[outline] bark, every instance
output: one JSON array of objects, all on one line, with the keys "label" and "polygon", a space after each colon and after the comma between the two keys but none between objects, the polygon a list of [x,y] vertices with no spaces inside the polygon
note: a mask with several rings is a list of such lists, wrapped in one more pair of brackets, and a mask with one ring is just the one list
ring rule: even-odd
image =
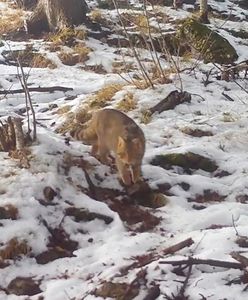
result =
[{"label": "bark", "polygon": [[88,12],[88,7],[85,0],[39,0],[35,10],[26,23],[28,33],[40,33],[43,31],[51,31],[53,32],[62,28],[80,24],[87,21],[86,13]]},{"label": "bark", "polygon": [[195,242],[191,239],[193,238],[189,238],[185,240],[183,240],[183,241],[173,245],[163,250],[163,253],[164,255],[173,254],[178,251],[186,247],[189,247]]},{"label": "bark", "polygon": [[208,24],[210,23],[208,17],[208,0],[200,0],[200,14],[199,21],[202,23]]},{"label": "bark", "polygon": [[12,121],[11,117],[8,117],[6,124],[0,121],[0,151],[2,151],[7,152],[15,149],[16,147],[16,139],[15,134],[14,125]]},{"label": "bark", "polygon": [[20,118],[13,118],[13,122],[14,126],[16,141],[16,150],[22,150],[24,148],[25,144],[25,140],[23,131],[22,126],[22,122]]},{"label": "bark", "polygon": [[231,254],[232,258],[236,260],[245,268],[247,268],[248,266],[248,258],[242,255],[237,252],[232,252]]}]

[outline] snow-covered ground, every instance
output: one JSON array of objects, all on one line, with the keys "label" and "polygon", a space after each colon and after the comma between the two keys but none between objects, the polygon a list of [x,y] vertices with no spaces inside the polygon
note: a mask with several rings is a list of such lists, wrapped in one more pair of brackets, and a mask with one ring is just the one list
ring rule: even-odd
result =
[{"label": "snow-covered ground", "polygon": [[[244,274],[243,270],[205,265],[193,266],[184,294],[189,298],[173,298],[182,287],[188,269],[175,271],[175,266],[159,263],[166,260],[180,260],[189,257],[236,262],[230,255],[233,251],[242,251],[242,255],[246,256],[247,246],[242,248],[236,242],[238,235],[247,237],[248,226],[248,79],[227,82],[216,79],[216,75],[210,75],[208,85],[204,87],[203,80],[213,65],[201,63],[194,73],[187,71],[181,74],[184,90],[192,94],[192,102],[179,105],[173,109],[154,115],[148,124],[141,123],[141,112],[153,106],[181,85],[176,75],[171,75],[172,83],[161,85],[141,90],[127,84],[109,103],[113,108],[127,92],[132,92],[138,107],[128,113],[142,128],[146,137],[146,151],[142,168],[144,178],[153,189],[166,183],[171,186],[166,192],[167,204],[159,208],[138,207],[142,211],[146,211],[160,219],[160,223],[149,230],[136,230],[139,224],[131,225],[126,223],[109,203],[113,200],[118,200],[119,196],[112,195],[106,200],[87,195],[88,182],[82,169],[75,163],[68,168],[65,157],[71,157],[89,164],[88,173],[95,186],[125,193],[117,178],[117,173],[90,156],[90,147],[77,141],[65,142],[65,137],[54,130],[65,120],[65,116],[54,113],[57,109],[49,109],[49,105],[56,104],[60,107],[70,104],[72,112],[88,100],[88,96],[110,83],[127,83],[118,75],[111,72],[111,66],[115,59],[121,59],[114,49],[90,37],[85,43],[93,49],[87,64],[102,64],[108,74],[100,74],[83,70],[80,65],[64,66],[54,52],[46,54],[59,66],[54,69],[23,68],[28,74],[29,87],[65,86],[74,90],[66,92],[43,93],[35,92],[31,93],[38,123],[38,140],[31,148],[30,168],[22,168],[4,152],[0,152],[0,208],[10,205],[17,208],[16,217],[4,219],[0,214],[0,258],[11,238],[27,244],[27,253],[5,261],[9,265],[1,267],[0,278],[0,299],[35,299],[56,300],[79,299],[102,299],[95,290],[107,282],[130,284],[122,296],[115,295],[113,299],[178,299],[243,300],[248,299],[247,278],[243,278],[244,283],[235,280]],[[213,172],[207,172],[200,169],[186,172],[180,167],[166,169],[150,164],[155,155],[192,152],[213,160],[218,168]],[[236,12],[237,17],[242,13],[241,21],[226,23],[220,31],[238,51],[239,61],[247,59],[248,53],[247,41],[235,38],[225,30],[225,26],[237,31],[242,21],[242,29],[248,31],[248,22],[242,18],[248,12],[240,8]],[[0,95],[0,115],[3,120],[8,116],[17,116],[25,106],[24,94]],[[9,284],[17,277],[25,277],[38,283],[41,292],[30,297],[12,294]],[[0,87],[4,90],[21,88],[16,67],[0,64]],[[163,255],[165,249],[188,238],[192,238],[193,244],[173,254]],[[0,50],[0,60],[4,61],[1,52],[7,49],[24,49],[26,43],[6,40]],[[68,212],[76,208],[77,212],[85,210],[98,215],[79,221]],[[219,11],[228,11],[233,2],[227,0],[223,2],[211,0],[209,4]],[[209,132],[213,135],[195,137],[185,133],[185,128],[199,129]],[[63,252],[64,257],[53,260],[50,252],[47,262],[42,255],[49,249]],[[43,193],[45,187],[50,187],[57,193],[53,200],[47,201]],[[47,53],[45,42],[33,40],[34,46],[42,52]],[[166,7],[166,12],[173,11],[173,19],[190,14],[182,10],[176,12]],[[160,287],[157,297],[148,295],[152,287]],[[130,291],[136,287],[140,291],[132,298]],[[214,19],[210,23],[220,27],[220,20]],[[223,91],[235,101],[230,101],[222,95]],[[2,13],[6,8],[5,3],[0,2]],[[155,257],[145,263],[149,255]],[[28,121],[23,113],[25,127]],[[134,212],[138,205],[133,205]],[[127,203],[129,210],[133,207]]]}]

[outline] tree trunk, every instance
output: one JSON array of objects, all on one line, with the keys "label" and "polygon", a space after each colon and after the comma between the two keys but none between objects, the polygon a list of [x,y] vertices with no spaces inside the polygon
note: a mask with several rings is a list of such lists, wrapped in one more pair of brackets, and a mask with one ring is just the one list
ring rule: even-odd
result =
[{"label": "tree trunk", "polygon": [[53,32],[62,28],[80,24],[87,21],[86,13],[88,12],[88,7],[85,0],[39,0],[39,1],[34,11],[26,23],[28,33],[40,33],[43,31],[51,31]]},{"label": "tree trunk", "polygon": [[199,21],[202,23],[208,24],[210,23],[208,17],[208,0],[200,0],[200,14]]}]

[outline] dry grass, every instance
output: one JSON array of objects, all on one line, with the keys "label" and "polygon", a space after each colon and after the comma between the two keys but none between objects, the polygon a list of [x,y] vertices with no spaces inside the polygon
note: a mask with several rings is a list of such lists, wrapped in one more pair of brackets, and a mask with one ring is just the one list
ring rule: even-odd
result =
[{"label": "dry grass", "polygon": [[172,81],[169,77],[171,74],[171,70],[166,69],[161,71],[161,69],[156,65],[154,65],[149,71],[151,80],[155,83],[160,84],[167,84],[172,83]]},{"label": "dry grass", "polygon": [[140,122],[144,124],[146,124],[150,123],[150,122],[152,118],[151,112],[148,110],[143,110],[142,112],[141,110]]},{"label": "dry grass", "polygon": [[78,63],[78,59],[77,55],[76,55],[73,53],[69,53],[62,51],[58,54],[58,56],[59,58],[63,64],[70,66],[76,65]]},{"label": "dry grass", "polygon": [[24,148],[20,150],[15,149],[15,150],[9,152],[9,156],[13,159],[17,160],[18,161],[17,165],[21,168],[26,168],[26,169],[30,168],[30,160],[34,157],[31,155],[31,151],[27,148]]},{"label": "dry grass", "polygon": [[[121,14],[122,21],[125,25],[125,26],[129,27],[129,29],[129,30],[134,31],[138,31],[143,34],[148,34],[150,29],[150,32],[155,33],[153,32],[158,32],[158,29],[152,26],[149,23],[146,16],[142,14],[136,14],[130,13],[124,12],[126,13]],[[130,25],[131,26],[133,27],[130,28]]]},{"label": "dry grass", "polygon": [[113,62],[112,67],[112,72],[115,73],[119,73],[117,74],[124,72],[130,72],[135,70],[134,63],[128,62],[127,63],[122,61],[115,61],[117,62]]},{"label": "dry grass", "polygon": [[137,102],[134,98],[134,95],[130,92],[129,91],[119,103],[118,103],[116,108],[124,112],[128,112],[137,108]]},{"label": "dry grass", "polygon": [[73,112],[71,112],[67,114],[66,119],[55,131],[56,132],[62,134],[64,134],[72,130],[77,128],[75,121],[75,117]]},{"label": "dry grass", "polygon": [[143,90],[149,88],[150,86],[149,82],[144,81],[146,80],[140,79],[135,79],[134,78],[133,83],[136,87],[137,88],[141,90]]},{"label": "dry grass", "polygon": [[23,18],[23,11],[21,10],[17,10],[14,12],[7,12],[9,11],[0,12],[0,35],[7,34],[14,32],[16,32],[19,28],[23,27],[24,23]]},{"label": "dry grass", "polygon": [[85,30],[78,30],[71,28],[64,28],[62,29],[56,33],[49,36],[48,40],[53,43],[53,47],[58,46],[68,46],[70,47],[76,44],[76,39],[85,40],[87,36],[87,34]]},{"label": "dry grass", "polygon": [[96,94],[89,98],[89,104],[90,108],[101,108],[107,105],[112,99],[115,94],[122,89],[124,85],[122,84],[111,84],[107,85],[98,91],[97,90]]},{"label": "dry grass", "polygon": [[49,59],[40,54],[37,54],[36,56],[35,54],[31,63],[31,66],[35,68],[46,68],[55,69],[57,67],[56,64],[55,64]]},{"label": "dry grass", "polygon": [[93,50],[83,44],[78,44],[71,49],[74,51],[70,52],[66,52],[62,51],[58,54],[58,56],[63,64],[67,65],[72,66],[78,63],[82,63],[88,60],[89,56],[87,55]]},{"label": "dry grass", "polygon": [[88,108],[81,106],[83,107],[78,108],[76,112],[75,113],[71,112],[67,113],[65,121],[56,129],[56,132],[61,134],[65,134],[69,132],[78,128],[78,126],[81,126],[88,121],[89,121],[92,115],[88,110]]},{"label": "dry grass", "polygon": [[79,108],[75,113],[75,119],[78,124],[82,125],[91,119],[92,115],[88,110],[87,108],[83,107]]},{"label": "dry grass", "polygon": [[111,26],[113,24],[111,19],[110,21],[110,19],[105,17],[99,9],[95,9],[90,12],[89,17],[92,21],[101,25],[107,27]]},{"label": "dry grass", "polygon": [[103,19],[104,19],[102,14],[100,10],[99,9],[95,9],[91,11],[89,15],[90,19],[95,22],[97,23],[101,23]]},{"label": "dry grass", "polygon": [[91,48],[87,47],[83,44],[77,44],[77,45],[73,47],[73,51],[77,58],[79,64],[80,63],[85,62],[87,59],[88,61],[89,55],[88,57],[89,53],[93,50]]},{"label": "dry grass", "polygon": [[68,105],[60,108],[56,113],[62,114],[66,114],[66,119],[56,130],[57,133],[64,134],[74,130],[81,126],[91,119],[92,115],[91,111],[106,106],[112,99],[115,94],[123,88],[124,84],[109,84],[98,91],[93,95],[88,98],[88,106],[85,105],[85,103],[74,112],[70,112],[70,108]]},{"label": "dry grass", "polygon": [[106,74],[107,72],[102,64],[99,64],[95,65],[86,65],[81,68],[86,71],[91,71],[98,74]]},{"label": "dry grass", "polygon": [[1,260],[14,259],[18,258],[21,255],[26,255],[31,252],[31,248],[28,245],[26,241],[22,241],[20,242],[15,238],[14,238],[10,240],[4,248],[0,250],[0,256]]},{"label": "dry grass", "polygon": [[59,109],[54,112],[54,114],[62,115],[67,113],[71,110],[71,106],[70,105],[66,105],[59,108]]},{"label": "dry grass", "polygon": [[46,45],[46,50],[48,50],[50,52],[59,52],[61,49],[61,45],[51,42],[49,44],[49,41],[47,47]]}]

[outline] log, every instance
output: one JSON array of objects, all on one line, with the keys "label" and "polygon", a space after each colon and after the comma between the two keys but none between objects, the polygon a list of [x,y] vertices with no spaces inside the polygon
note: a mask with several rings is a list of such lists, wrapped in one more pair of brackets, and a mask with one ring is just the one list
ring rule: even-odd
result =
[{"label": "log", "polygon": [[191,94],[187,92],[180,92],[176,90],[174,90],[164,99],[162,100],[157,104],[148,110],[149,111],[151,115],[156,112],[160,113],[167,110],[174,109],[176,106],[185,102],[188,102],[188,104],[191,100]]},{"label": "log", "polygon": [[[72,88],[58,86],[54,86],[52,87],[38,87],[28,88],[29,92],[47,92],[51,93],[56,91],[60,91],[64,92],[71,91],[74,89]],[[25,93],[25,90],[23,89],[18,89],[14,90],[0,90],[0,95],[16,94],[21,93]]]}]

